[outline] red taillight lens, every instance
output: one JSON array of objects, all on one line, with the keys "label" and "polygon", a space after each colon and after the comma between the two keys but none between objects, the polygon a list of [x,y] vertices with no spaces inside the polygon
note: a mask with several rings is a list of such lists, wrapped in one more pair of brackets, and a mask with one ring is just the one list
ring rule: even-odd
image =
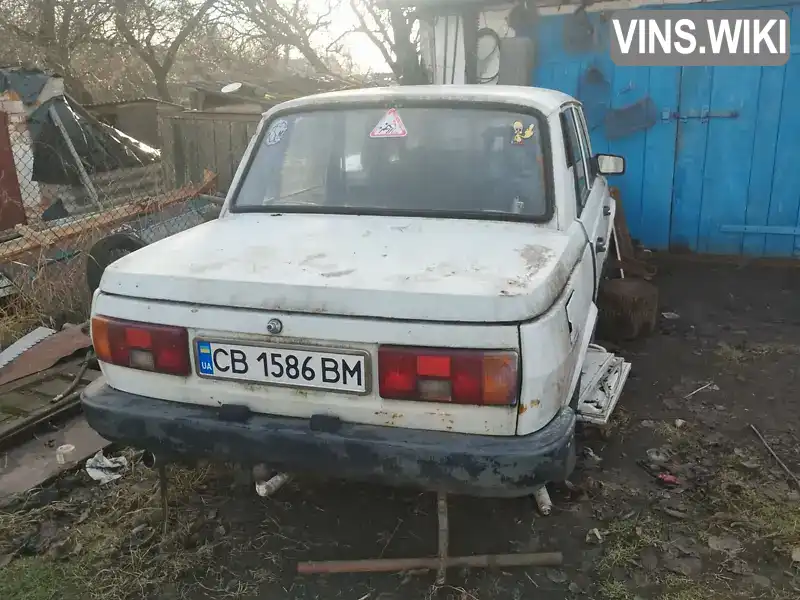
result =
[{"label": "red taillight lens", "polygon": [[102,316],[96,316],[91,319],[91,335],[95,351],[100,361],[115,365],[167,374],[186,376],[191,373],[187,330],[180,327],[169,326],[120,320]]},{"label": "red taillight lens", "polygon": [[379,394],[387,399],[414,400],[482,405],[515,405],[519,392],[518,357],[517,352],[460,350],[381,346],[378,351],[379,375]]}]

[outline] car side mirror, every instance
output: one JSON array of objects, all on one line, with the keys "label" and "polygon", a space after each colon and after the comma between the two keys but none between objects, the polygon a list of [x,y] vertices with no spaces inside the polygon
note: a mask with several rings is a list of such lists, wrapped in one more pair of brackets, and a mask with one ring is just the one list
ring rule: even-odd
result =
[{"label": "car side mirror", "polygon": [[593,159],[593,166],[596,173],[603,175],[620,175],[625,173],[625,161],[623,157],[614,155],[598,154]]}]

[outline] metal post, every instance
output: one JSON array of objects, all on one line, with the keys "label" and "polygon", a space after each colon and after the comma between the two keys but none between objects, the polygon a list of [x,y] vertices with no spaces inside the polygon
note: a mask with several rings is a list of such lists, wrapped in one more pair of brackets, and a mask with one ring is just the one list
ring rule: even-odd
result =
[{"label": "metal post", "polygon": [[74,145],[54,105],[51,105],[48,111],[52,119],[60,131],[65,142],[76,165],[79,176],[82,182],[93,202],[102,210],[104,207],[99,201],[99,197],[87,172],[86,171]]},{"label": "metal post", "polygon": [[437,499],[438,529],[438,554],[439,562],[436,580],[436,584],[440,586],[445,584],[448,555],[449,535],[447,496],[445,492],[437,492]]},{"label": "metal post", "polygon": [[167,485],[168,485],[166,469],[166,465],[162,463],[159,463],[159,481],[160,493],[162,504],[163,534],[166,535],[168,527],[168,504]]}]

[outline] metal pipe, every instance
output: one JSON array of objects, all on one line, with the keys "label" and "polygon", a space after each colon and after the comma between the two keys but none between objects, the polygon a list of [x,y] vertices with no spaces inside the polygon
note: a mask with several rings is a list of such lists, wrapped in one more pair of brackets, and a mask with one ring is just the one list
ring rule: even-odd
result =
[{"label": "metal pipe", "polygon": [[273,494],[290,480],[291,476],[285,473],[280,473],[275,475],[270,479],[265,481],[261,480],[256,482],[255,486],[256,492],[260,497],[267,497]]},{"label": "metal pipe", "polygon": [[552,512],[552,502],[546,487],[547,486],[543,485],[534,492],[534,498],[538,508],[542,515],[547,516]]},{"label": "metal pipe", "polygon": [[439,561],[437,576],[436,581],[437,585],[442,586],[445,584],[449,544],[449,526],[448,513],[447,494],[440,491],[437,495],[437,508],[439,527],[438,533]]},{"label": "metal pipe", "polygon": [[298,574],[315,574],[373,572],[398,572],[424,569],[429,570],[437,570],[444,564],[445,568],[460,567],[491,567],[498,566],[502,567],[523,566],[560,566],[564,560],[561,552],[551,552],[549,553],[514,554],[481,555],[460,557],[446,557],[443,562],[440,557],[420,558],[374,559],[347,561],[302,562],[297,565]]},{"label": "metal pipe", "polygon": [[145,451],[141,458],[142,465],[149,469],[153,469],[156,465],[158,461],[154,453],[149,451]]}]

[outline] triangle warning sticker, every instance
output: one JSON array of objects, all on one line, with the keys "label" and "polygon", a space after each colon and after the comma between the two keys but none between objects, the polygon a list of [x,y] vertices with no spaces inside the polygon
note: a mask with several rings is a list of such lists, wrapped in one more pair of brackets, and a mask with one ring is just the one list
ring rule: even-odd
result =
[{"label": "triangle warning sticker", "polygon": [[390,108],[371,132],[369,138],[394,138],[407,136],[407,131],[396,109]]}]

